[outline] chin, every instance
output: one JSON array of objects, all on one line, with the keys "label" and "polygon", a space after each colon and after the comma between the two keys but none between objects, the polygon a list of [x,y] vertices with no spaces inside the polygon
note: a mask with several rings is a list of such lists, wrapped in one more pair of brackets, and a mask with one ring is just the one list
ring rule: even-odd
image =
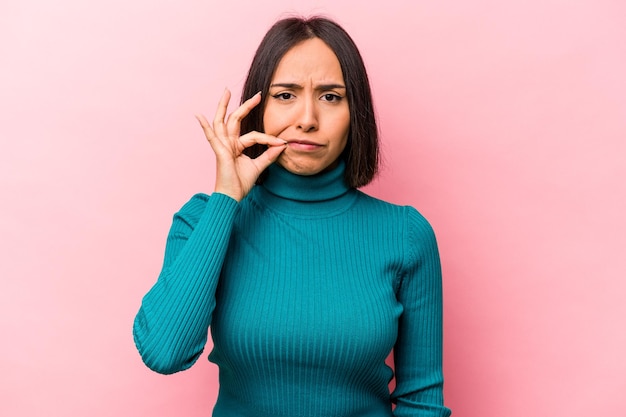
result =
[{"label": "chin", "polygon": [[304,176],[311,176],[319,173],[323,170],[319,169],[314,169],[299,167],[294,167],[290,165],[284,166],[286,165],[279,164],[285,168],[285,169],[293,174]]},{"label": "chin", "polygon": [[288,171],[294,174],[304,176],[309,176],[317,174],[325,170],[329,167],[324,165],[309,164],[301,163],[297,163],[293,161],[281,161],[280,159],[276,162]]}]

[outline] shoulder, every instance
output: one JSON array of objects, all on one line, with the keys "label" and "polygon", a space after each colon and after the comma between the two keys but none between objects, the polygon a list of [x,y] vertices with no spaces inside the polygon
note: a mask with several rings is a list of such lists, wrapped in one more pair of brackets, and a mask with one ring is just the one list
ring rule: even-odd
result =
[{"label": "shoulder", "polygon": [[402,205],[396,204],[377,198],[358,190],[359,196],[359,204],[364,208],[381,215],[388,216],[402,222],[407,229],[415,228],[424,232],[422,233],[432,233],[432,227],[428,221],[415,207],[408,205]]},{"label": "shoulder", "polygon": [[382,200],[359,191],[360,194],[359,205],[370,212],[372,215],[376,216],[377,222],[387,225],[401,234],[404,245],[404,250],[407,261],[411,263],[423,257],[425,253],[437,252],[437,244],[434,230],[430,223],[424,215],[414,207],[409,205],[400,205]]},{"label": "shoulder", "polygon": [[406,206],[403,206],[386,201],[367,194],[361,190],[357,190],[358,197],[357,204],[361,209],[369,210],[371,212],[393,217],[402,217]]}]

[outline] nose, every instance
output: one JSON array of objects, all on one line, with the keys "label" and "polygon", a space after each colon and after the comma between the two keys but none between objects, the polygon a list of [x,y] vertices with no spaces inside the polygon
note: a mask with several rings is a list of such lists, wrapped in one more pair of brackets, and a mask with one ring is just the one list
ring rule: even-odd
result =
[{"label": "nose", "polygon": [[316,104],[314,98],[309,98],[301,101],[301,105],[299,111],[297,123],[297,128],[305,132],[309,132],[317,130],[319,122],[318,117]]}]

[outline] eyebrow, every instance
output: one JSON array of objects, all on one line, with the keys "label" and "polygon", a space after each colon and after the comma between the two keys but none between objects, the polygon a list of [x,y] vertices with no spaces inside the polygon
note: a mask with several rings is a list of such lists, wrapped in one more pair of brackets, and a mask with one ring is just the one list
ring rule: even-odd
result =
[{"label": "eyebrow", "polygon": [[[316,90],[320,90],[341,89],[346,89],[345,85],[339,84],[320,84],[315,87]],[[302,89],[303,87],[296,83],[276,83],[270,85],[270,88],[277,87],[292,89]]]}]

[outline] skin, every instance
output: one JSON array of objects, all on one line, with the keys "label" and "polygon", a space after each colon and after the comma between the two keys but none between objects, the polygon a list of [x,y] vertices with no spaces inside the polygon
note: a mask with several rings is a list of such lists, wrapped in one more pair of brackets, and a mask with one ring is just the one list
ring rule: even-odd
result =
[{"label": "skin", "polygon": [[[287,170],[297,175],[313,175],[331,169],[337,165],[339,156],[346,146],[349,131],[350,117],[344,80],[338,59],[332,50],[320,39],[315,38],[299,43],[287,52],[280,61],[270,84],[269,96],[266,101],[263,120],[266,134],[254,131],[240,136],[240,122],[261,100],[260,92],[248,100],[227,117],[226,115],[231,93],[226,89],[220,101],[212,124],[202,115],[196,116],[216,157],[216,182],[214,192],[225,194],[239,201],[251,190],[260,174],[272,163],[276,161]],[[243,154],[243,150],[256,143],[267,145],[268,149],[257,158],[252,159]]]},{"label": "skin", "polygon": [[313,38],[296,45],[285,54],[276,69],[271,82],[263,119],[265,132],[287,141],[288,145],[278,158],[278,163],[292,173],[302,175],[313,175],[334,167],[347,142],[350,124],[350,113],[344,80],[339,61],[333,51],[319,38]]}]

